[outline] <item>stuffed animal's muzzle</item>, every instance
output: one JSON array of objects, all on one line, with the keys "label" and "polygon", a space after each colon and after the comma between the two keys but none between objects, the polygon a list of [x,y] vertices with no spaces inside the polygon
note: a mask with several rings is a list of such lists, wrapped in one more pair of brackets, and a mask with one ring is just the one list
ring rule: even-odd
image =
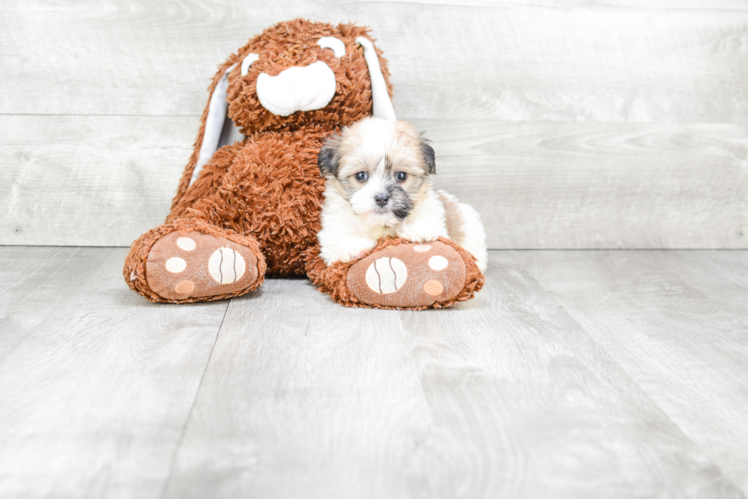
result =
[{"label": "stuffed animal's muzzle", "polygon": [[323,108],[330,102],[335,94],[336,88],[335,74],[325,62],[319,61],[304,67],[292,67],[285,70],[273,77],[263,73],[258,76],[256,87],[258,98],[263,107],[275,115],[288,116],[297,111],[309,111]]},{"label": "stuffed animal's muzzle", "polygon": [[[328,105],[334,96],[336,89],[335,74],[329,66],[321,60],[304,67],[293,66],[272,77],[263,72],[258,76],[256,87],[257,95],[262,106],[273,114],[280,116],[288,116],[298,111],[309,111],[321,109]],[[190,185],[197,179],[204,165],[208,163],[219,146],[233,143],[232,138],[239,134],[238,129],[228,120],[233,132],[225,136],[226,142],[221,143],[222,133],[227,116],[228,104],[226,100],[228,85],[228,74],[238,65],[235,64],[227,68],[217,83],[211,97],[198,159],[192,173]],[[358,37],[355,41],[363,47],[371,83],[373,116],[396,120],[394,109],[387,90],[386,84],[373,43],[364,37]],[[345,54],[345,46],[340,42],[329,41],[331,37],[322,37],[320,45],[324,48],[332,48],[338,58]],[[260,58],[256,53],[247,54],[241,64],[241,76],[246,75],[251,65]]]}]

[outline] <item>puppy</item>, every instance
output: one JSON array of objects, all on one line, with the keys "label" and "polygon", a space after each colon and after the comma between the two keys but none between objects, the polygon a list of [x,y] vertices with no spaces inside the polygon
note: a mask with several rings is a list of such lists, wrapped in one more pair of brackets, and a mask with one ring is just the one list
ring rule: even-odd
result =
[{"label": "puppy", "polygon": [[361,257],[376,246],[378,239],[387,236],[396,236],[420,243],[434,241],[440,236],[448,238],[473,254],[480,271],[485,272],[487,260],[484,229],[477,211],[443,191],[435,191],[429,178],[436,173],[434,151],[428,142],[406,122],[369,117],[354,124],[328,139],[319,154],[318,162],[321,173],[326,179],[325,197],[321,213],[321,231],[317,234],[321,249],[321,256],[328,265],[335,262],[349,262]]}]

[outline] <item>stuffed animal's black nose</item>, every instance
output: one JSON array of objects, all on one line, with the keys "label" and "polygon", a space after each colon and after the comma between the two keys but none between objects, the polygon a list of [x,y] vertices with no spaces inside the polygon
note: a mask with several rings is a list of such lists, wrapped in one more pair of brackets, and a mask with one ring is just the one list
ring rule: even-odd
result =
[{"label": "stuffed animal's black nose", "polygon": [[379,194],[374,197],[376,202],[378,206],[383,207],[386,205],[390,197],[390,195],[386,193],[382,193],[384,194]]}]

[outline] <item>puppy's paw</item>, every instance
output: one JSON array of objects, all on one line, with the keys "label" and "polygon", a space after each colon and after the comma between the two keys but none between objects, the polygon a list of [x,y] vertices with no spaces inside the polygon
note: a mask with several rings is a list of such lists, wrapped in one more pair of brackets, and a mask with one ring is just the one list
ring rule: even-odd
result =
[{"label": "puppy's paw", "polygon": [[447,236],[442,234],[437,230],[427,225],[411,225],[404,227],[397,231],[397,236],[401,238],[409,240],[415,243],[427,243],[435,241],[441,236]]},{"label": "puppy's paw", "polygon": [[350,238],[337,242],[333,249],[328,246],[322,247],[322,256],[328,264],[336,262],[348,263],[359,259],[372,249],[377,245],[377,241],[366,238]]},{"label": "puppy's paw", "polygon": [[349,262],[360,259],[362,257],[371,250],[377,245],[377,241],[365,238],[361,238],[356,240],[355,241],[348,250],[348,255],[345,257],[348,259],[343,262]]},{"label": "puppy's paw", "polygon": [[351,255],[351,257],[349,261],[356,260],[357,260],[364,256],[367,252],[368,251],[363,249],[353,254],[355,255]]}]

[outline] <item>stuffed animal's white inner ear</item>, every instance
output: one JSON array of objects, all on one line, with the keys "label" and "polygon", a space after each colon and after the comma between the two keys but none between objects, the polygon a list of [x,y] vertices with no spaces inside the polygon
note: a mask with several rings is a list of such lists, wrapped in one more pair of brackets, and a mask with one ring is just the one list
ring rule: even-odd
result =
[{"label": "stuffed animal's white inner ear", "polygon": [[336,57],[340,58],[346,54],[345,45],[339,38],[333,37],[323,37],[318,40],[318,45],[322,48],[328,48],[332,49]]},{"label": "stuffed animal's white inner ear", "polygon": [[219,146],[219,142],[227,115],[228,104],[227,100],[228,74],[236,67],[236,63],[226,70],[216,86],[210,99],[208,115],[206,119],[203,135],[203,139],[198,159],[191,178],[190,184],[196,180],[200,173],[204,165],[208,163]]},{"label": "stuffed animal's white inner ear", "polygon": [[243,60],[241,66],[241,75],[244,76],[247,74],[250,66],[259,59],[258,55],[254,53],[249,53]]},{"label": "stuffed animal's white inner ear", "polygon": [[396,115],[387,90],[386,82],[382,73],[375,47],[371,41],[363,37],[357,37],[356,42],[362,46],[364,50],[364,57],[368,67],[370,77],[373,105],[373,116],[380,117],[392,120],[396,120]]}]

